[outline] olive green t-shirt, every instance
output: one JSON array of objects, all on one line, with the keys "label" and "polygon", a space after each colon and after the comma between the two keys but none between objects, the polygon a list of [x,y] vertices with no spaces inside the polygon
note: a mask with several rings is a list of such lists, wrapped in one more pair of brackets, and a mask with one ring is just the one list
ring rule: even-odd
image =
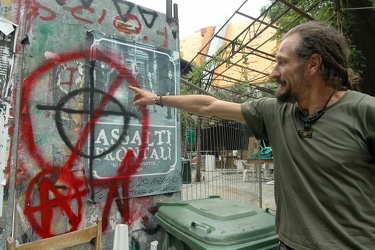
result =
[{"label": "olive green t-shirt", "polygon": [[273,150],[275,183],[275,198],[277,207],[276,218],[276,230],[281,241],[294,249],[375,249],[375,98],[367,95],[352,91],[347,91],[339,101],[328,107],[324,114],[310,127],[313,131],[312,138],[301,138],[297,132],[303,129],[304,124],[296,113],[296,104],[286,103],[279,103],[275,98],[265,98],[244,103],[241,107],[242,112],[247,124],[257,139],[267,138]]}]

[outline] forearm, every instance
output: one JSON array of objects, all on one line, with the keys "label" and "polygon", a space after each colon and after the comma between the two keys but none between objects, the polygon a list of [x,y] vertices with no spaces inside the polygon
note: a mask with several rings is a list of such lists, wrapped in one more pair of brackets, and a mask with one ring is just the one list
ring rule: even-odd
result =
[{"label": "forearm", "polygon": [[160,105],[176,108],[187,112],[192,113],[203,116],[212,116],[216,115],[213,108],[213,104],[219,100],[213,97],[204,95],[175,95],[171,96],[164,96],[158,97],[158,101]]},{"label": "forearm", "polygon": [[130,86],[129,88],[133,90],[136,94],[133,101],[133,105],[138,106],[139,109],[141,109],[148,105],[159,105],[166,106],[179,109],[187,112],[192,113],[203,116],[216,116],[225,119],[229,119],[244,122],[244,119],[242,115],[241,108],[240,104],[231,102],[222,101],[214,97],[206,95],[188,95],[158,96],[155,94],[145,90],[136,87]]},{"label": "forearm", "polygon": [[161,104],[167,106],[177,108],[181,110],[203,116],[216,116],[225,119],[235,120],[241,122],[245,122],[244,118],[241,111],[241,105],[237,103],[223,101],[215,98],[211,96],[203,95],[181,95],[179,96],[163,96],[161,99]]}]

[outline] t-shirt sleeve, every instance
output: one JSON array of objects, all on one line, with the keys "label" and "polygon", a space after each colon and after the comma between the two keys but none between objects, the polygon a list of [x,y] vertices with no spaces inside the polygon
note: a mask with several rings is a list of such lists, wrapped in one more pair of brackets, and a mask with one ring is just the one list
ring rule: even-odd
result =
[{"label": "t-shirt sleeve", "polygon": [[265,139],[269,137],[267,132],[266,125],[267,117],[274,116],[275,105],[276,99],[274,98],[263,98],[255,100],[246,102],[241,105],[241,111],[247,125],[253,134],[255,138],[260,139]]}]

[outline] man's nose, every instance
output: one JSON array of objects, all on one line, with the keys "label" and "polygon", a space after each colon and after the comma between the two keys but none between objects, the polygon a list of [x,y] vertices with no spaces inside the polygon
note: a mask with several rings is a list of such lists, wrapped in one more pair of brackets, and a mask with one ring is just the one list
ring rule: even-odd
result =
[{"label": "man's nose", "polygon": [[280,72],[276,69],[276,66],[271,72],[269,76],[271,78],[276,79],[280,77],[281,76]]}]

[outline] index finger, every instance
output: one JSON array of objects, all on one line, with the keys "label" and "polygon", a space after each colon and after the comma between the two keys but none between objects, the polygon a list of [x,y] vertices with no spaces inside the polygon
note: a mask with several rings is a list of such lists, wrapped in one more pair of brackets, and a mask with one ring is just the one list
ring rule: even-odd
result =
[{"label": "index finger", "polygon": [[134,91],[138,93],[139,93],[141,89],[137,87],[129,85],[129,88]]}]

